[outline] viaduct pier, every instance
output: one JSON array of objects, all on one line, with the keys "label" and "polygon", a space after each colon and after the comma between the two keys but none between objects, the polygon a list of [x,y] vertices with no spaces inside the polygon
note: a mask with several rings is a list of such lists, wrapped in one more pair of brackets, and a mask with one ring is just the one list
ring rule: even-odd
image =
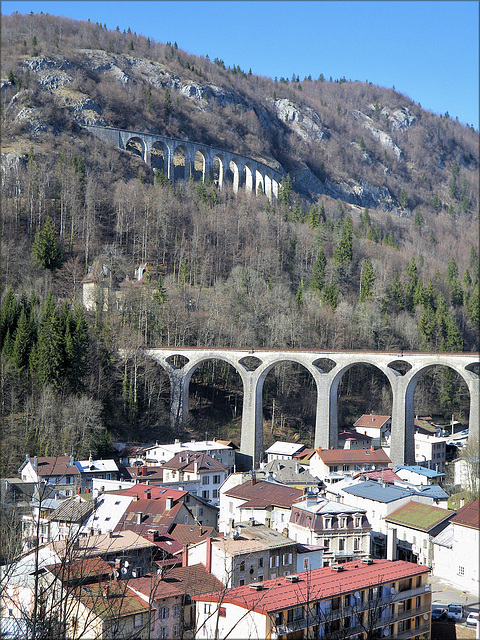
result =
[{"label": "viaduct pier", "polygon": [[[243,406],[240,451],[249,465],[257,466],[263,456],[263,417],[262,392],[265,379],[270,370],[280,362],[294,362],[301,365],[310,372],[316,384],[317,394],[315,429],[315,447],[336,448],[338,431],[337,392],[342,377],[350,367],[359,364],[370,365],[381,371],[389,382],[392,393],[392,423],[390,456],[394,465],[403,464],[414,464],[414,391],[419,378],[431,367],[439,365],[448,367],[459,374],[468,388],[470,399],[469,423],[470,437],[478,437],[480,417],[480,380],[478,372],[479,353],[428,353],[406,352],[397,353],[356,351],[342,352],[252,350],[208,348],[172,348],[145,348],[144,353],[164,368],[170,378],[170,417],[173,428],[183,423],[188,413],[189,399],[189,384],[194,371],[204,362],[215,359],[229,363],[239,374],[243,384]],[[183,366],[176,366],[177,356],[182,356]]]}]

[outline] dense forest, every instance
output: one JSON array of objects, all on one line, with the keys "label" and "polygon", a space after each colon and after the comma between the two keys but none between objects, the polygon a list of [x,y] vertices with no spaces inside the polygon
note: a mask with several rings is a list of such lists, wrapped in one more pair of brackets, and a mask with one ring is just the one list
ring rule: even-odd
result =
[{"label": "dense forest", "polygon": [[[226,64],[220,59],[189,55],[173,44],[96,24],[38,14],[2,16],[2,188],[0,350],[2,474],[14,474],[25,454],[109,455],[112,440],[158,441],[195,435],[239,439],[242,393],[239,375],[221,361],[199,367],[191,384],[191,418],[183,433],[172,434],[168,419],[169,385],[167,376],[141,352],[145,345],[387,350],[478,351],[479,324],[478,195],[478,131],[445,115],[435,115],[398,92],[365,82],[317,77],[268,79]],[[135,155],[99,141],[84,128],[91,122],[193,140],[251,156],[287,172],[277,199],[192,181],[171,183]],[[312,444],[316,394],[313,381],[300,367],[282,363],[267,378],[264,391],[265,442],[290,437]],[[382,374],[359,365],[348,372],[339,388],[340,424],[348,427],[363,412],[391,412],[391,395]],[[468,391],[453,373],[439,368],[420,379],[415,396],[415,412],[446,421],[468,417]],[[84,305],[87,282],[94,285],[93,304]]]}]

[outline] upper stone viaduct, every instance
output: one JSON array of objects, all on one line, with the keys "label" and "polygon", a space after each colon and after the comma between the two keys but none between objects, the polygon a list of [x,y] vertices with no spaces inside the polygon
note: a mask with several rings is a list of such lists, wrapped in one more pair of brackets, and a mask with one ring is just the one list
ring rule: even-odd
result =
[{"label": "upper stone viaduct", "polygon": [[[304,366],[311,374],[317,386],[317,399],[315,429],[315,447],[336,448],[338,444],[337,390],[342,377],[349,368],[357,364],[370,365],[381,371],[389,381],[392,392],[392,423],[390,456],[394,465],[403,464],[414,464],[414,391],[419,378],[431,367],[441,365],[448,367],[459,374],[467,386],[470,397],[469,428],[470,437],[479,435],[480,406],[479,397],[478,353],[463,353],[369,352],[363,351],[341,352],[252,350],[208,348],[145,348],[145,354],[160,364],[169,376],[171,389],[170,402],[170,415],[173,428],[185,422],[189,404],[189,384],[194,371],[203,363],[209,360],[216,359],[229,363],[239,374],[243,383],[243,407],[240,451],[245,457],[247,464],[258,465],[263,456],[263,422],[262,391],[266,376],[276,364],[283,362],[294,362]],[[183,366],[178,366],[177,356],[183,356]]]},{"label": "upper stone viaduct", "polygon": [[[85,128],[98,138],[110,142],[124,150],[132,143],[140,146],[142,158],[147,165],[152,166],[152,151],[156,152],[157,163],[160,163],[159,169],[174,183],[176,179],[188,180],[194,171],[195,161],[201,164],[201,178],[204,183],[209,176],[213,183],[214,175],[220,190],[229,181],[235,193],[244,186],[247,191],[257,193],[262,192],[270,199],[278,197],[278,192],[281,181],[285,174],[251,158],[199,143],[152,134],[95,125],[89,125]],[[181,158],[185,165],[175,166],[175,158]]]}]

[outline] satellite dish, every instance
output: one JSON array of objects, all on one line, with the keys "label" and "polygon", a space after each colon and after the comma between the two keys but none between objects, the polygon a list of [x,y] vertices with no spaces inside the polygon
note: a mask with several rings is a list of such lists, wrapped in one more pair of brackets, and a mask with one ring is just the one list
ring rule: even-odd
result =
[{"label": "satellite dish", "polygon": [[122,567],[121,571],[123,575],[126,575],[128,573],[128,569],[124,567]]},{"label": "satellite dish", "polygon": [[427,621],[429,617],[428,614],[425,613],[423,617],[425,621],[426,620]]},{"label": "satellite dish", "polygon": [[125,560],[124,565],[127,569],[129,567],[129,563],[130,562],[126,561]]},{"label": "satellite dish", "polygon": [[390,590],[390,592],[393,596],[396,592],[394,587],[393,586]]},{"label": "satellite dish", "polygon": [[360,594],[358,591],[354,593],[354,595],[355,599],[359,600],[360,598]]},{"label": "satellite dish", "polygon": [[384,637],[388,637],[390,634],[390,632],[388,628],[386,628],[385,630],[384,628],[383,635]]}]

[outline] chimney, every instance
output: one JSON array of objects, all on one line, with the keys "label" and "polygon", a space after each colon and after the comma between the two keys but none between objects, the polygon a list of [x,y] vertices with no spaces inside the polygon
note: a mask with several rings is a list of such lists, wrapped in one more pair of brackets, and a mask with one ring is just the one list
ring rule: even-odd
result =
[{"label": "chimney", "polygon": [[36,470],[38,466],[38,457],[36,456],[34,456],[33,466]]},{"label": "chimney", "polygon": [[183,567],[187,567],[188,565],[188,544],[187,544],[183,546],[182,553],[182,565]]},{"label": "chimney", "polygon": [[139,497],[136,493],[133,497],[133,501],[138,501],[139,499]]},{"label": "chimney", "polygon": [[136,514],[136,524],[139,525],[141,524],[143,515],[142,512],[140,512]]},{"label": "chimney", "polygon": [[198,461],[196,458],[194,461],[194,474],[197,475],[198,473]]},{"label": "chimney", "polygon": [[255,485],[256,483],[256,477],[255,472],[253,469],[251,472],[251,486]]},{"label": "chimney", "polygon": [[212,562],[212,539],[211,535],[208,535],[206,541],[206,571],[211,574]]},{"label": "chimney", "polygon": [[74,464],[74,459],[73,455],[70,455],[70,466],[73,466]]},{"label": "chimney", "polygon": [[167,497],[166,500],[166,510],[171,510],[173,507],[173,498],[171,497]]},{"label": "chimney", "polygon": [[144,492],[146,500],[147,499],[151,499],[151,491],[150,489]]},{"label": "chimney", "polygon": [[109,539],[113,538],[113,532],[110,528],[110,530],[108,530],[108,533],[107,531]]},{"label": "chimney", "polygon": [[300,467],[299,463],[295,463],[295,473],[299,475]]},{"label": "chimney", "polygon": [[387,529],[387,560],[392,561],[397,560],[397,531],[396,527],[391,529]]},{"label": "chimney", "polygon": [[148,474],[148,470],[147,466],[143,466],[141,469],[141,475],[143,476],[147,476]]},{"label": "chimney", "polygon": [[375,450],[373,445],[372,447],[371,445],[370,450],[373,451]]}]

